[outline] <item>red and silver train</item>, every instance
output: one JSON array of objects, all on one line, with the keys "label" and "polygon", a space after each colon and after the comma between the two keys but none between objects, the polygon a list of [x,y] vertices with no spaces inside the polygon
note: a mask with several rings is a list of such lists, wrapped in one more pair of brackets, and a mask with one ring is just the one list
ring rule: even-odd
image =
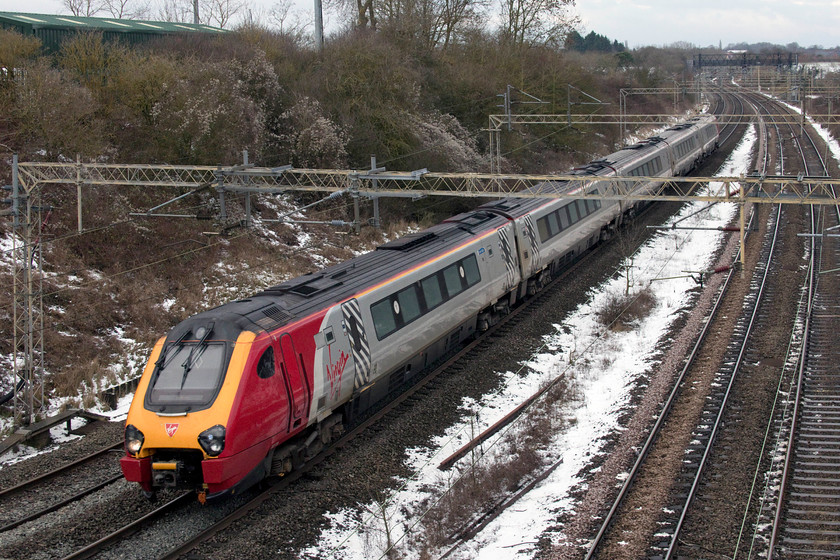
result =
[{"label": "red and silver train", "polygon": [[[162,488],[195,488],[201,500],[237,493],[266,477],[285,474],[319,452],[355,418],[410,382],[411,378],[465,340],[486,329],[518,301],[540,289],[558,270],[610,233],[634,210],[631,203],[590,199],[509,197],[489,203],[427,229],[385,244],[371,252],[199,314],[180,323],[156,343],[139,384],[127,418],[122,469],[127,480],[138,482],[149,495]],[[596,178],[616,175],[652,177],[684,174],[717,147],[718,133],[714,118],[703,115],[571,172]],[[573,194],[566,182],[546,182],[533,189]]]}]

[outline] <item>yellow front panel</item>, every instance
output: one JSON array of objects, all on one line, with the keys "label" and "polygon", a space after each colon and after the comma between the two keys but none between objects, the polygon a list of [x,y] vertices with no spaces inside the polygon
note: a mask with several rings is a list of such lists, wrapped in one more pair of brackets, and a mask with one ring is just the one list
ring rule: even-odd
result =
[{"label": "yellow front panel", "polygon": [[175,416],[164,416],[145,409],[143,404],[150,380],[155,368],[155,364],[163,348],[164,338],[159,339],[153,350],[135,394],[126,422],[133,425],[143,432],[145,440],[138,458],[150,456],[156,449],[170,448],[183,449],[201,449],[197,441],[198,435],[203,431],[217,424],[226,425],[229,417],[232,405],[237,393],[244,368],[255,334],[250,332],[242,332],[237,339],[221,390],[210,408]]}]

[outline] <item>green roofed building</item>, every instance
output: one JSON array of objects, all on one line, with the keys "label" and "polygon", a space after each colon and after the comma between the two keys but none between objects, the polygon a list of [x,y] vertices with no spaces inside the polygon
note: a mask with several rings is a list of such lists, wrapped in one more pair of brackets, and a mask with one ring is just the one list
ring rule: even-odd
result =
[{"label": "green roofed building", "polygon": [[46,51],[56,51],[64,40],[78,32],[101,32],[105,41],[117,41],[126,44],[138,44],[161,36],[182,33],[197,33],[220,34],[229,32],[224,29],[201,24],[132,20],[112,18],[79,17],[70,15],[54,15],[8,12],[0,12],[0,29],[10,29],[25,35],[40,38]]}]

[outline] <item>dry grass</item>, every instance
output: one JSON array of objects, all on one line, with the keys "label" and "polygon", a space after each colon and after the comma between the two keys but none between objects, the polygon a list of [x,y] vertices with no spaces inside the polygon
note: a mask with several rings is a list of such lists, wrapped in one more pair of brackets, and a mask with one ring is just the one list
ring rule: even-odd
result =
[{"label": "dry grass", "polygon": [[596,313],[599,322],[606,327],[615,330],[627,330],[636,322],[647,316],[656,304],[655,296],[649,287],[636,292],[628,294],[610,293],[607,302]]},{"label": "dry grass", "polygon": [[[76,405],[94,406],[98,391],[117,381],[114,366],[121,366],[125,376],[125,356],[129,349],[113,335],[115,327],[147,349],[176,323],[195,313],[254,293],[286,279],[313,272],[327,263],[342,261],[383,241],[383,233],[366,227],[358,237],[330,226],[303,226],[312,239],[310,246],[300,246],[297,227],[273,224],[266,229],[234,228],[220,235],[208,236],[205,231],[222,231],[222,224],[185,219],[126,219],[128,211],[143,210],[158,204],[172,193],[152,193],[147,190],[97,188],[86,191],[83,202],[85,234],[76,234],[76,194],[67,188],[45,189],[44,202],[55,209],[46,225],[43,245],[44,265],[47,276],[44,282],[44,346],[50,393]],[[13,339],[11,269],[4,269],[0,277],[8,289],[0,293],[0,310],[7,320],[0,322],[0,353],[11,355]],[[325,207],[315,219],[347,218],[344,206]],[[407,229],[406,222],[385,223],[390,238]],[[230,216],[244,215],[237,199],[227,200]],[[11,388],[11,376],[0,378],[0,393]],[[266,205],[254,204],[270,219],[277,215]],[[199,196],[185,201],[190,207],[208,202]]]},{"label": "dry grass", "polygon": [[545,465],[541,452],[546,449],[553,437],[568,424],[562,410],[578,397],[576,387],[567,377],[563,376],[554,381],[544,395],[513,424],[499,440],[492,453],[482,455],[477,451],[461,461],[467,464],[461,471],[448,473],[449,479],[441,495],[429,501],[438,501],[427,511],[417,542],[421,558],[452,543],[455,536],[479,515],[492,509],[499,501],[512,493],[526,480],[542,471]]}]

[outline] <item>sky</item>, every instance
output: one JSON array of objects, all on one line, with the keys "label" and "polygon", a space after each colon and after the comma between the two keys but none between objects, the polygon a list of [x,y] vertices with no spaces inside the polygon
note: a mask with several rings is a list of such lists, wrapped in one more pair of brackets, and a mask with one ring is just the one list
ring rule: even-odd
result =
[{"label": "sky", "polygon": [[586,29],[628,44],[631,48],[646,45],[660,46],[682,41],[701,46],[764,42],[784,45],[795,42],[804,47],[815,45],[830,47],[840,45],[840,0],[656,0],[577,0],[576,7]]},{"label": "sky", "polygon": [[[840,0],[703,0],[577,0],[575,10],[582,22],[580,30],[585,34],[592,31],[627,44],[632,48],[648,45],[661,46],[681,41],[704,47],[710,45],[765,42],[785,45],[794,42],[804,47],[815,45],[831,47],[840,45]],[[24,11],[34,13],[68,13],[61,0],[32,0],[22,3],[18,0],[0,0],[0,11]],[[311,22],[313,0],[292,0],[303,17]],[[246,0],[255,10],[267,13],[278,0]],[[337,19],[328,15],[326,21],[328,31],[330,24],[336,25]]]}]

